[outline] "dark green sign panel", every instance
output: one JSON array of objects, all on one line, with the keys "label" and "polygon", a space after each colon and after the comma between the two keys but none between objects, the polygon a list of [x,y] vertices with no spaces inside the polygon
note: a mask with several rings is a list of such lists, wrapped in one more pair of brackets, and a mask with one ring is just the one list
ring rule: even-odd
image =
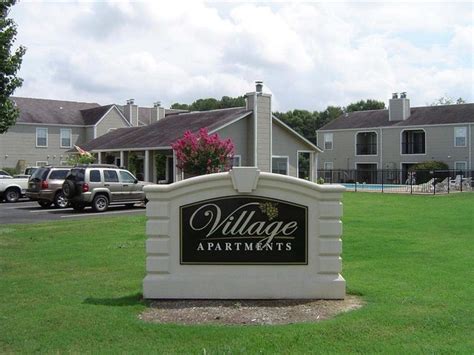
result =
[{"label": "dark green sign panel", "polygon": [[180,207],[180,243],[181,253],[180,260],[181,264],[307,264],[307,207],[305,206],[265,197],[243,196],[230,196],[198,202]]}]

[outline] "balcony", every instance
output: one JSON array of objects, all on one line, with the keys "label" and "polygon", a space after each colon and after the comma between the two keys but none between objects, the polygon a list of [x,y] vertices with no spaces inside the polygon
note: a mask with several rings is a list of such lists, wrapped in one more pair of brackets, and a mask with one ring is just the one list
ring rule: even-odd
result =
[{"label": "balcony", "polygon": [[402,132],[401,153],[404,154],[426,154],[425,133],[423,130],[406,130]]},{"label": "balcony", "polygon": [[375,143],[359,143],[361,144],[356,144],[356,154],[359,155],[376,155],[377,153],[377,144]]}]

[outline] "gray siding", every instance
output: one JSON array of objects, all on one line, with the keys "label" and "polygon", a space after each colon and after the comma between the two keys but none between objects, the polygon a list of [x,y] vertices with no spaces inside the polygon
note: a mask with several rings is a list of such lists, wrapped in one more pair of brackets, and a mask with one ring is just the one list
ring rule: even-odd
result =
[{"label": "gray siding", "polygon": [[311,151],[315,149],[307,145],[302,141],[289,132],[287,129],[281,127],[277,124],[273,122],[272,129],[272,133],[273,137],[272,142],[272,156],[288,156],[289,160],[289,175],[292,176],[297,177],[298,151]]},{"label": "gray siding", "polygon": [[235,155],[241,155],[241,166],[249,166],[248,152],[249,152],[247,145],[248,139],[248,132],[249,118],[244,118],[230,125],[223,128],[217,132],[221,138],[231,138],[234,144],[235,150]]},{"label": "gray siding", "polygon": [[97,137],[94,136],[94,131],[95,131],[94,127],[86,127],[85,130],[85,135],[84,142],[87,142],[92,140]]},{"label": "gray siding", "polygon": [[109,129],[114,128],[119,128],[128,127],[128,126],[122,117],[117,110],[118,109],[113,108],[113,109],[108,112],[108,113],[97,126],[96,131],[97,137],[98,137],[107,133],[108,133]]},{"label": "gray siding", "polygon": [[[454,169],[455,162],[462,161],[466,161],[469,169],[474,169],[473,159],[474,148],[472,142],[472,135],[473,131],[472,124],[458,124],[454,125],[424,126],[420,127],[412,126],[408,128],[379,128],[372,130],[362,130],[318,131],[318,141],[324,151],[324,133],[333,133],[333,150],[326,150],[319,155],[318,165],[318,169],[323,169],[325,161],[333,162],[334,169],[354,169],[357,162],[362,163],[377,163],[379,168],[390,169],[400,169],[402,163],[417,163],[434,160],[444,162],[448,164],[449,168]],[[401,154],[401,132],[408,129],[413,130],[421,129],[425,131],[425,137],[426,145],[425,154]],[[355,138],[357,133],[364,131],[377,131],[377,156],[356,156]],[[454,142],[454,131],[455,127],[467,127],[467,141],[466,147],[455,147]]]},{"label": "gray siding", "polygon": [[[61,160],[67,160],[68,151],[72,148],[60,148],[60,128],[70,128],[72,133],[72,145],[80,145],[85,142],[81,138],[85,136],[85,128],[81,127],[30,125],[17,124],[9,129],[7,133],[0,135],[0,167],[16,167],[19,160],[24,160],[27,165],[36,165],[36,162],[43,161],[53,165],[59,165]],[[36,147],[36,127],[48,128],[48,147]]]}]

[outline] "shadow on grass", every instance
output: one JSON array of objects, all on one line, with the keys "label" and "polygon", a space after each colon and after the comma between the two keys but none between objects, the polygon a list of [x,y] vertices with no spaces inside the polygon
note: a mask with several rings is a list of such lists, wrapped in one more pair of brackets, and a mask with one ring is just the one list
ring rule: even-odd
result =
[{"label": "shadow on grass", "polygon": [[141,293],[137,293],[132,295],[115,298],[98,298],[90,297],[86,298],[83,302],[85,304],[108,306],[121,307],[141,305],[147,305],[146,301],[143,298]]}]

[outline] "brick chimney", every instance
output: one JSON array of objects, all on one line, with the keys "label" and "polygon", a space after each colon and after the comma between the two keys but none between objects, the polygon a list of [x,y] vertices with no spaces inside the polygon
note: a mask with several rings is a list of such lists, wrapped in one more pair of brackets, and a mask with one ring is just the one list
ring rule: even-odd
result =
[{"label": "brick chimney", "polygon": [[249,159],[246,165],[253,166],[257,166],[262,172],[271,172],[271,157],[272,153],[271,142],[271,127],[272,123],[271,100],[271,94],[263,93],[263,81],[255,81],[256,87],[255,92],[246,93],[246,108],[253,111],[250,121],[251,125],[248,144],[249,150]]},{"label": "brick chimney", "polygon": [[396,93],[392,93],[392,97],[389,101],[389,121],[399,121],[406,120],[410,115],[410,101],[406,96],[406,92],[401,92],[400,94]]}]

